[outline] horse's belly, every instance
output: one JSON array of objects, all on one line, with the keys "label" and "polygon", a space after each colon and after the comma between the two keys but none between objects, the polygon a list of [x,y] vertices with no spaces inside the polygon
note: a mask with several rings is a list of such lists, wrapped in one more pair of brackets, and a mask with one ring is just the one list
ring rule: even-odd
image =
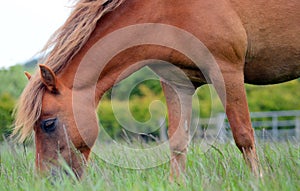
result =
[{"label": "horse's belly", "polygon": [[299,37],[300,31],[300,27],[296,27],[290,28],[288,32],[284,32],[278,33],[274,31],[267,34],[263,35],[261,33],[255,34],[248,33],[248,45],[247,52],[245,60],[245,80],[247,83],[258,84],[270,84],[279,83],[291,80],[300,77],[300,42]]},{"label": "horse's belly", "polygon": [[255,84],[260,85],[275,84],[293,80],[300,77],[300,60],[296,61],[298,62],[293,61],[289,62],[284,62],[280,63],[272,62],[269,63],[260,61],[251,63],[246,63],[244,71],[245,79],[245,83]]}]

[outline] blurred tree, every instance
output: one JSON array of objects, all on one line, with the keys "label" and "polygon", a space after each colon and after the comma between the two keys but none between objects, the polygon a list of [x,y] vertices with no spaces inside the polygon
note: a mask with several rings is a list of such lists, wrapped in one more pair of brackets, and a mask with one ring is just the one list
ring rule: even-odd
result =
[{"label": "blurred tree", "polygon": [[[165,101],[162,94],[156,95],[145,85],[141,83],[139,90],[144,96],[142,97],[134,96],[127,100],[111,99],[102,99],[99,105],[98,111],[98,115],[100,122],[100,124],[109,135],[114,138],[120,137],[122,132],[122,128],[129,129],[135,132],[155,132],[159,127],[159,123],[160,119],[166,117],[166,111],[159,102],[161,102],[164,104]],[[123,127],[124,124],[127,127]]]},{"label": "blurred tree", "polygon": [[3,139],[3,136],[7,136],[11,133],[13,120],[12,114],[15,103],[15,101],[9,93],[5,93],[1,95],[0,96],[0,141],[4,140]]},{"label": "blurred tree", "polygon": [[111,95],[115,96],[112,99],[124,100],[129,99],[123,95],[128,95],[131,97],[129,98],[135,97],[141,97],[145,96],[142,91],[140,87],[141,85],[146,86],[149,88],[154,95],[158,95],[161,94],[161,88],[160,84],[159,77],[147,67],[145,67],[134,73],[114,86],[112,90],[109,91],[108,98],[111,98]]},{"label": "blurred tree", "polygon": [[28,61],[24,64],[24,68],[27,70],[31,70],[35,68],[37,66],[39,58],[36,58],[32,59]]},{"label": "blurred tree", "polygon": [[24,67],[21,65],[17,65],[13,66],[8,69],[4,69],[0,70],[0,95],[4,93],[7,93],[15,99],[17,99],[23,90],[27,82],[27,79],[24,74]]},{"label": "blurred tree", "polygon": [[246,87],[248,98],[249,109],[253,112],[258,111],[268,111],[291,110],[300,110],[300,101],[299,103],[300,93],[299,89],[300,87],[300,80],[294,80],[289,82],[273,85],[261,86],[247,85]]}]

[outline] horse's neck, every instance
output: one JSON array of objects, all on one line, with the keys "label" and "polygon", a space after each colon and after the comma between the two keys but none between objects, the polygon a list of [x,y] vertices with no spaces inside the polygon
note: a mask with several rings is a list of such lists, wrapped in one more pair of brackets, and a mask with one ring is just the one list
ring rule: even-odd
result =
[{"label": "horse's neck", "polygon": [[[115,44],[118,44],[118,39],[112,39],[112,41],[104,42],[102,38],[119,29],[139,22],[140,18],[145,19],[143,15],[139,13],[143,9],[139,6],[140,4],[146,7],[155,6],[153,3],[147,1],[142,3],[141,1],[125,1],[120,7],[113,11],[102,17],[88,41],[84,46],[68,65],[59,75],[59,77],[67,87],[71,88],[74,90],[89,90],[93,89],[96,93],[95,98],[97,102],[104,93],[104,92],[113,86],[115,82],[119,81],[140,68],[146,63],[130,67],[132,64],[140,60],[144,60],[148,56],[142,53],[137,57],[135,52],[131,50],[121,54],[117,55],[118,50],[114,53]],[[151,19],[147,13],[147,20]],[[142,12],[151,10],[152,9],[147,9]],[[141,22],[147,22],[146,20]],[[127,19],[122,19],[124,17]]]},{"label": "horse's neck", "polygon": [[[156,59],[179,63],[174,57],[174,51],[159,46],[145,46],[141,47],[134,45],[126,49],[122,46],[130,44],[133,40],[138,39],[142,40],[147,38],[139,34],[131,33],[128,38],[124,38],[124,34],[121,33],[114,38],[107,38],[116,31],[127,26],[136,26],[136,24],[151,23],[158,23],[162,22],[169,25],[185,27],[182,21],[182,16],[176,14],[182,9],[191,12],[199,5],[198,0],[188,4],[182,1],[163,1],[159,0],[147,1],[132,0],[126,1],[117,9],[103,16],[98,23],[96,28],[85,45],[74,58],[67,68],[65,68],[61,75],[62,81],[69,87],[75,89],[92,89],[96,90],[95,99],[98,101],[105,91],[112,87],[114,84],[140,68],[147,62],[139,63],[140,61],[152,59]],[[157,32],[154,27],[145,34],[149,38],[157,39]],[[170,36],[175,38],[170,40],[176,41],[176,35],[166,35],[165,39]],[[198,27],[191,27],[191,31],[194,31]],[[160,45],[160,42],[155,43]]]}]

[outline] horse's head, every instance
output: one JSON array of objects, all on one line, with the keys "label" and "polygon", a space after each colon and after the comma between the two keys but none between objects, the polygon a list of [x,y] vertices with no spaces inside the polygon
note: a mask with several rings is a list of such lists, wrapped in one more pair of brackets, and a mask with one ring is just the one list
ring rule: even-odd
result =
[{"label": "horse's head", "polygon": [[[36,153],[36,165],[39,170],[44,171],[51,169],[55,172],[57,171],[53,167],[59,167],[62,161],[67,163],[78,177],[82,176],[84,162],[87,160],[90,153],[90,147],[94,142],[98,133],[98,127],[83,127],[86,129],[86,133],[80,132],[73,113],[72,89],[64,85],[63,81],[58,78],[51,69],[44,65],[40,65],[41,80],[44,86],[44,93],[42,97],[42,104],[40,118],[36,121],[34,129],[35,133]],[[90,117],[79,119],[90,126],[95,123],[91,123],[87,120],[96,120],[95,111],[93,114],[85,113],[85,115]],[[84,100],[76,100],[80,107],[82,107],[82,112],[86,112]]]}]

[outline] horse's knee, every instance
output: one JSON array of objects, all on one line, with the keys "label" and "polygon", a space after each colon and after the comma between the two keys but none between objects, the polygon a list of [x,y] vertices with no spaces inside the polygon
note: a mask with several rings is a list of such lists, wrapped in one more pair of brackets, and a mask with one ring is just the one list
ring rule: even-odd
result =
[{"label": "horse's knee", "polygon": [[174,156],[185,156],[187,152],[187,146],[186,148],[180,149],[171,149],[171,154]]},{"label": "horse's knee", "polygon": [[170,141],[170,149],[172,154],[175,155],[181,155],[186,154],[188,147],[188,141],[186,140],[183,140],[179,141]]},{"label": "horse's knee", "polygon": [[234,137],[235,139],[236,144],[240,151],[243,152],[244,149],[250,149],[254,148],[254,130],[251,128],[241,131],[237,132]]}]

